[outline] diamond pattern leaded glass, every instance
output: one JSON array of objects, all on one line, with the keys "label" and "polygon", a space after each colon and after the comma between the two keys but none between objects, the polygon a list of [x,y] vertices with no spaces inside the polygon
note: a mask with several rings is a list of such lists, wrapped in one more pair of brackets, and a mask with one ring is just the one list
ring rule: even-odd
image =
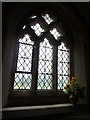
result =
[{"label": "diamond pattern leaded glass", "polygon": [[47,23],[50,24],[52,21],[53,23],[53,19],[51,18],[49,18],[51,17],[47,14],[43,15],[42,16]]},{"label": "diamond pattern leaded glass", "polygon": [[32,59],[33,48],[34,42],[31,40],[29,35],[27,33],[23,38],[19,39],[19,48],[18,57],[16,70],[15,74],[14,83],[14,89],[30,89],[31,85],[31,81],[32,77],[31,73]]},{"label": "diamond pattern leaded glass", "polygon": [[60,34],[55,27],[54,29],[53,27],[53,30],[50,30],[50,32],[54,37],[57,41],[58,39],[61,35]]},{"label": "diamond pattern leaded glass", "polygon": [[26,43],[32,45],[35,43],[31,40],[29,35],[27,34],[26,33],[24,37],[19,39],[20,44],[21,43],[25,43],[24,44]]},{"label": "diamond pattern leaded glass", "polygon": [[31,27],[35,32],[37,36],[40,36],[43,31],[44,33],[44,29],[42,28],[41,27],[39,23],[36,23],[36,25],[32,25]]},{"label": "diamond pattern leaded glass", "polygon": [[30,89],[31,88],[31,84],[32,76],[31,74],[21,73],[15,73],[15,78],[14,85],[14,89]]},{"label": "diamond pattern leaded glass", "polygon": [[33,46],[31,45],[27,45],[20,43],[19,46],[18,61],[17,62],[17,71],[20,71],[31,72],[31,66],[32,56],[32,52]]},{"label": "diamond pattern leaded glass", "polygon": [[[32,75],[32,62],[33,48],[34,42],[31,40],[29,35],[27,34],[25,34],[24,37],[19,39],[19,47],[17,63],[16,70],[14,78],[14,89],[31,89]],[[45,37],[44,40],[44,41],[40,43],[39,50],[38,70],[37,88],[39,90],[51,90],[53,85],[52,84],[52,71],[54,71],[53,64],[57,61],[53,61],[53,49],[49,42]],[[58,58],[55,59],[58,59],[57,66],[57,89],[64,89],[66,83],[68,83],[70,76],[70,56],[69,49],[67,49],[63,42],[60,43],[62,44],[58,46],[58,52],[57,50]],[[39,23],[35,23],[37,24],[31,25],[31,27],[34,31],[37,36],[41,36],[44,31],[45,31],[41,26]],[[59,33],[58,29],[54,27],[49,31],[57,41],[58,41],[61,36],[61,33]],[[40,17],[42,17],[48,25],[52,23],[54,21],[50,16],[49,14],[44,14]],[[38,16],[34,15],[29,18],[29,19],[33,19],[37,17]],[[24,25],[23,28],[24,29],[28,26]]]},{"label": "diamond pattern leaded glass", "polygon": [[69,51],[65,46],[63,42],[62,41],[60,46],[58,46],[58,89],[64,89],[66,83],[68,83],[70,76],[70,55]]},{"label": "diamond pattern leaded glass", "polygon": [[43,42],[40,43],[39,56],[38,72],[38,80],[37,89],[52,89],[52,60],[53,52],[52,47],[49,43],[47,39],[45,38]]}]

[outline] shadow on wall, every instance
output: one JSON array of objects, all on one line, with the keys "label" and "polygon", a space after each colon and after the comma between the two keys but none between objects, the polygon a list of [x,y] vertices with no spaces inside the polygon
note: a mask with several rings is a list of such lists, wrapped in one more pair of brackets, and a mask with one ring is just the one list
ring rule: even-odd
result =
[{"label": "shadow on wall", "polygon": [[[3,32],[4,30],[3,36],[3,40],[4,40],[3,44],[4,44],[3,51],[3,83],[2,87],[3,91],[3,106],[6,106],[7,104],[7,100],[9,92],[8,93],[9,89],[10,81],[11,72],[13,57],[16,34],[17,24],[18,26],[18,24],[27,12],[31,10],[31,8],[37,7],[35,6],[39,5],[39,2],[38,4],[32,3],[33,4],[29,3],[27,6],[27,3],[19,3],[13,4],[7,3],[3,3]],[[74,63],[75,69],[74,67],[75,74],[78,79],[79,80],[84,83],[86,83],[87,76],[90,74],[86,73],[86,66],[85,55],[84,44],[86,40],[87,36],[87,28],[85,26],[84,22],[82,20],[82,16],[81,19],[77,12],[75,12],[75,9],[71,7],[67,4],[61,3],[55,3],[55,5],[57,6],[56,9],[58,10],[58,14],[60,10],[60,12],[63,16],[63,17],[66,21],[70,28],[73,34],[74,46]],[[55,8],[54,3],[51,5]],[[87,101],[82,101],[85,102],[87,103]],[[7,22],[6,20],[7,17]],[[71,3],[70,5],[72,5]],[[5,8],[7,7],[7,9]],[[41,2],[40,4],[41,5]],[[6,12],[5,10],[6,9]],[[5,42],[5,45],[4,43]]]}]

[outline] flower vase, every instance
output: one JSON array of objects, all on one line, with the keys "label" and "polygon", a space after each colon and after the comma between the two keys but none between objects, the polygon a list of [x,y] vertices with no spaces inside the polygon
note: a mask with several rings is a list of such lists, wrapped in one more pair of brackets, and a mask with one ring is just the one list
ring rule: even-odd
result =
[{"label": "flower vase", "polygon": [[70,95],[69,98],[71,104],[76,105],[78,101],[78,96],[74,95]]}]

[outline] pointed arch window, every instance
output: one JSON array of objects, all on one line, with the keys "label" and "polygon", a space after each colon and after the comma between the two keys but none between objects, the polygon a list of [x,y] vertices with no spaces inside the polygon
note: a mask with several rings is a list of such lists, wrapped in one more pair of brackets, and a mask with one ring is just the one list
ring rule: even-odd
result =
[{"label": "pointed arch window", "polygon": [[19,46],[18,57],[17,61],[17,65],[15,73],[14,84],[14,89],[29,89],[31,88],[32,76],[32,60],[33,48],[34,42],[33,42],[28,34],[25,34],[25,36],[23,38],[19,39],[19,44],[18,42]]},{"label": "pointed arch window", "polygon": [[[54,24],[58,22],[56,20],[47,13],[43,14],[40,15],[42,16],[37,17],[37,15],[33,15],[27,19],[30,21],[25,25],[23,25],[22,30],[22,34],[25,36],[18,40],[18,48],[17,57],[18,55],[17,61],[16,70],[14,74],[14,78],[13,89],[15,90],[19,89],[18,90],[24,89],[22,90],[32,90],[32,92],[34,88],[34,92],[37,91],[50,91],[48,90],[54,91],[63,90],[65,86],[66,82],[67,84],[70,78],[70,49],[66,47],[64,42],[63,41],[64,33],[63,31],[62,33],[63,29],[60,29],[59,23],[58,24]],[[58,27],[59,25],[59,29]]]},{"label": "pointed arch window", "polygon": [[58,76],[58,89],[64,89],[65,85],[67,84],[70,79],[70,53],[69,49],[66,48],[64,43],[62,42],[61,41],[61,45],[58,46],[58,65],[57,63],[58,69],[58,74],[57,72]]},{"label": "pointed arch window", "polygon": [[38,80],[37,89],[52,89],[52,70],[53,56],[53,51],[52,47],[49,43],[47,39],[45,38],[43,42],[40,43],[39,52],[39,58],[38,65],[39,63],[38,68]]}]

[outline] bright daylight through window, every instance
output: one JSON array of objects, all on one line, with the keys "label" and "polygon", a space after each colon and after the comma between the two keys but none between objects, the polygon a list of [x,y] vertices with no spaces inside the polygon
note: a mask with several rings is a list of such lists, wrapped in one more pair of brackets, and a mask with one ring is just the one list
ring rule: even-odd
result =
[{"label": "bright daylight through window", "polygon": [[38,85],[37,89],[52,89],[52,62],[53,52],[52,47],[49,43],[47,39],[45,38],[43,42],[41,43],[40,44],[39,56],[39,60],[38,75],[38,84],[37,87]]},{"label": "bright daylight through window", "polygon": [[31,87],[32,76],[31,72],[32,60],[32,54],[34,42],[30,39],[30,36],[26,34],[23,38],[19,39],[19,50],[18,54],[17,67],[15,75],[14,85],[14,89],[30,89]]},{"label": "bright daylight through window", "polygon": [[[45,37],[44,36],[42,40],[41,41],[40,36],[44,34],[45,28],[43,28],[41,23],[36,22],[30,26],[32,30],[36,35],[38,39],[36,40],[34,40],[32,35],[26,34],[24,34],[24,37],[20,38],[18,42],[19,48],[18,47],[17,57],[18,55],[16,69],[14,77],[14,81],[13,88],[16,89],[31,89],[33,80],[34,80],[37,87],[36,89],[39,90],[51,90],[55,89],[53,88],[55,81],[57,84],[57,90],[59,90],[64,89],[66,82],[67,84],[70,78],[70,49],[67,49],[63,41],[62,42],[60,38],[62,35],[63,34],[59,32],[56,25],[56,28],[55,26],[50,29],[48,27],[48,31]],[[47,26],[54,22],[54,18],[53,20],[48,13],[46,14],[41,15],[41,19],[42,19],[46,22]],[[38,63],[34,65],[34,67],[37,69],[36,72],[35,74],[33,70],[33,65],[34,63]],[[35,16],[37,15],[35,15],[30,18],[32,19],[39,19]],[[23,25],[23,30],[27,29],[27,25]],[[51,35],[53,38],[47,37],[47,36]],[[56,45],[52,43],[57,42],[57,44]],[[32,58],[36,55],[35,59]],[[32,76],[37,76],[36,78],[34,77]],[[54,42],[51,41],[54,39]],[[37,52],[37,56],[36,54],[35,52]],[[34,61],[36,60],[37,62]],[[35,80],[33,79],[35,78]],[[54,66],[55,65],[57,66]]]}]

